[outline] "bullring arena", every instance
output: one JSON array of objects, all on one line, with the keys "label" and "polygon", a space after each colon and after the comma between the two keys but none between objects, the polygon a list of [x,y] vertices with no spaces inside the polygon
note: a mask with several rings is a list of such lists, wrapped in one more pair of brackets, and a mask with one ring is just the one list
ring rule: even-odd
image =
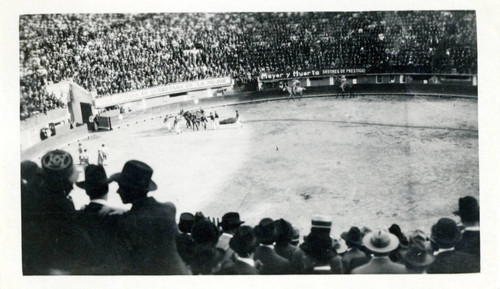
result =
[{"label": "bullring arena", "polygon": [[[78,142],[88,149],[91,163],[97,163],[97,151],[103,142],[109,149],[109,162],[105,168],[109,175],[120,171],[126,161],[132,159],[142,160],[154,168],[153,178],[160,189],[149,194],[161,201],[170,201],[176,204],[178,213],[202,211],[207,216],[219,217],[228,211],[239,211],[243,220],[255,225],[263,216],[288,219],[304,234],[309,229],[311,216],[317,214],[332,215],[333,221],[332,235],[338,236],[352,225],[372,227],[387,227],[396,222],[403,228],[428,230],[440,216],[450,214],[455,208],[457,199],[465,195],[479,196],[477,100],[461,98],[445,99],[421,96],[368,95],[349,99],[336,98],[332,96],[291,101],[284,99],[238,105],[234,103],[205,107],[206,112],[217,111],[221,118],[234,117],[235,109],[240,111],[243,127],[234,124],[222,125],[213,130],[210,121],[206,130],[193,131],[180,124],[184,132],[177,134],[164,123],[165,114],[179,112],[167,110],[163,113],[141,115],[115,126],[112,131],[100,131],[60,146],[78,160]],[[77,186],[71,194],[77,208],[88,203],[88,197]],[[117,184],[111,183],[109,200],[113,205],[125,207],[116,193]],[[204,102],[196,106],[192,103],[186,104],[186,109],[198,109]]]}]

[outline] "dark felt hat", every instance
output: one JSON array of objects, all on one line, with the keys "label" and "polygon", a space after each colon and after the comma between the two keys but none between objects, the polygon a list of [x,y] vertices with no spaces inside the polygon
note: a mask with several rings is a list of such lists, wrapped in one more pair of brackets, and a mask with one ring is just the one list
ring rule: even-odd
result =
[{"label": "dark felt hat", "polygon": [[240,225],[244,223],[244,221],[242,221],[241,222],[239,213],[235,212],[228,212],[222,216],[222,221],[218,224],[225,230],[231,230],[236,228],[240,226]]},{"label": "dark felt hat", "polygon": [[259,223],[254,229],[254,233],[260,243],[267,244],[271,244],[275,242],[276,236],[276,229],[273,220],[269,218],[263,218]]},{"label": "dark felt hat", "polygon": [[108,188],[109,181],[106,174],[105,169],[100,165],[95,165],[91,164],[86,167],[85,172],[85,181],[77,182],[76,185],[83,189],[88,189],[92,190],[93,189]]},{"label": "dark felt hat", "polygon": [[279,219],[274,221],[274,223],[276,230],[276,242],[288,242],[292,241],[294,233],[292,225],[287,221],[283,219]]},{"label": "dark felt hat", "polygon": [[461,234],[459,229],[457,225],[454,220],[447,218],[440,218],[436,224],[432,226],[431,233],[431,240],[438,244],[441,247],[447,248],[452,247],[461,239]]},{"label": "dark felt hat", "polygon": [[230,239],[229,244],[230,248],[234,250],[239,256],[244,256],[255,251],[255,250],[258,245],[257,240],[253,232],[253,229],[249,226],[240,226],[236,231],[233,237]]},{"label": "dark felt hat", "polygon": [[311,232],[306,236],[304,238],[304,242],[299,247],[305,252],[313,257],[313,258],[322,260],[324,259],[328,259],[331,255],[335,253],[335,250],[333,246],[333,242],[332,238],[323,234],[319,234],[315,232]]},{"label": "dark felt hat", "polygon": [[61,150],[54,150],[48,152],[42,157],[41,161],[43,173],[47,176],[53,178],[60,178],[69,180],[74,183],[78,177],[78,172],[74,166],[72,158],[70,154],[65,151]]},{"label": "dark felt hat", "polygon": [[458,211],[455,211],[454,214],[459,216],[461,217],[463,221],[479,221],[479,211],[480,213],[479,205],[477,199],[471,196],[467,196],[465,197],[459,198],[459,207]]},{"label": "dark felt hat", "polygon": [[119,185],[123,185],[128,187],[134,189],[149,191],[153,191],[157,189],[157,185],[151,179],[153,173],[153,169],[148,165],[143,162],[135,160],[131,160],[126,162],[121,172],[113,174],[110,178],[110,181],[116,181]]},{"label": "dark felt hat", "polygon": [[217,243],[217,242],[219,238],[219,232],[216,226],[211,222],[207,220],[202,220],[194,223],[191,231],[191,235],[195,243]]},{"label": "dark felt hat", "polygon": [[362,243],[362,236],[361,232],[359,228],[355,226],[354,226],[350,228],[348,232],[344,232],[341,234],[341,238],[345,240],[345,241],[355,245],[361,245]]},{"label": "dark felt hat", "polygon": [[193,225],[194,225],[194,219],[195,219],[194,215],[188,212],[185,212],[180,215],[179,225],[178,223],[178,226],[180,231],[184,233],[191,233]]}]

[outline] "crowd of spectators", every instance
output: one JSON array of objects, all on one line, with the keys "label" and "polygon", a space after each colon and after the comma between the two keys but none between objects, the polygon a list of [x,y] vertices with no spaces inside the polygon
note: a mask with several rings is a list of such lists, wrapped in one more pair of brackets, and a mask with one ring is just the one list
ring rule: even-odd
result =
[{"label": "crowd of spectators", "polygon": [[[90,164],[85,170],[85,180],[75,184],[85,190],[91,201],[85,208],[76,211],[69,196],[78,175],[70,154],[61,150],[53,150],[43,156],[41,169],[35,162],[26,161],[21,164],[22,210],[23,271],[25,275],[66,274],[134,274],[174,275],[189,274],[201,275],[264,274],[278,275],[285,274],[409,274],[432,273],[471,273],[480,271],[479,203],[474,197],[468,196],[459,199],[456,214],[461,218],[461,225],[447,217],[441,218],[429,229],[430,235],[417,229],[405,234],[397,224],[383,229],[351,227],[339,236],[331,237],[332,218],[328,216],[312,216],[310,232],[300,241],[300,235],[290,222],[283,219],[273,220],[264,216],[258,224],[246,224],[238,212],[229,212],[223,215],[221,220],[204,216],[201,212],[194,213],[183,212],[176,224],[176,209],[174,203],[160,203],[147,193],[159,189],[152,178],[154,169],[141,161],[133,160],[126,162],[121,172],[113,174],[108,178],[103,166]],[[129,211],[115,209],[107,203],[108,183],[113,181],[119,184],[118,192],[124,204],[133,204]]]},{"label": "crowd of spectators", "polygon": [[245,13],[85,14],[24,15],[20,17],[21,98],[26,109],[22,108],[23,112],[43,111],[51,108],[51,98],[43,88],[46,84],[55,83],[70,78],[89,91],[94,91],[100,96],[178,82],[224,76],[232,76],[237,86],[255,83],[259,72],[330,68],[363,68],[375,72],[417,72],[448,73],[454,68],[460,73],[474,73],[477,69],[476,21],[474,11],[386,11],[376,12]]}]

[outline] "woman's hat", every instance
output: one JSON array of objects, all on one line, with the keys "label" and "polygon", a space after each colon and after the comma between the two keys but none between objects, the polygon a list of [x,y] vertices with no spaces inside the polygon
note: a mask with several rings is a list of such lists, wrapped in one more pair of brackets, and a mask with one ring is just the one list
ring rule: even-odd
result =
[{"label": "woman's hat", "polygon": [[110,182],[114,181],[121,185],[134,189],[149,191],[154,191],[157,189],[157,185],[151,179],[153,173],[153,169],[148,165],[140,161],[135,160],[131,160],[126,162],[122,170],[122,172],[113,174],[110,178]]},{"label": "woman's hat", "polygon": [[363,243],[367,249],[375,253],[388,253],[396,249],[399,245],[399,241],[397,237],[384,229],[379,229],[379,230],[366,234],[363,239]]}]

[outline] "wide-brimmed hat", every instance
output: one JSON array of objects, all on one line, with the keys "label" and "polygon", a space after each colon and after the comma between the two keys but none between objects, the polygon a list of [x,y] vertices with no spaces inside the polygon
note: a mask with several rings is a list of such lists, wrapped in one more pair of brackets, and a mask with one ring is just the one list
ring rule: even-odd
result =
[{"label": "wide-brimmed hat", "polygon": [[459,216],[461,217],[463,221],[479,221],[479,211],[480,213],[479,205],[477,199],[471,196],[467,196],[465,197],[459,198],[459,207],[458,211],[455,211],[454,214]]},{"label": "wide-brimmed hat", "polygon": [[431,231],[431,240],[438,244],[441,247],[447,248],[452,247],[461,239],[461,234],[459,229],[455,221],[451,219],[447,218],[440,218],[436,224],[432,226]]},{"label": "wide-brimmed hat", "polygon": [[230,239],[229,244],[230,248],[234,250],[238,255],[246,255],[254,251],[258,245],[257,240],[253,232],[253,229],[249,226],[240,226],[236,231],[233,237]]},{"label": "wide-brimmed hat", "polygon": [[260,243],[267,244],[272,244],[276,239],[276,230],[273,219],[268,218],[263,218],[259,223],[254,229],[254,233]]},{"label": "wide-brimmed hat", "polygon": [[43,173],[47,176],[53,178],[59,178],[66,179],[72,183],[76,182],[78,176],[78,172],[74,166],[72,158],[70,154],[65,151],[61,150],[54,150],[50,151],[43,156],[41,160],[42,168]]},{"label": "wide-brimmed hat", "polygon": [[432,250],[426,236],[424,232],[420,230],[416,230],[411,232],[410,233],[408,239],[409,239],[407,248],[400,251],[401,255],[405,261],[415,266],[420,266],[418,267],[426,266],[432,263],[435,259],[433,255]]},{"label": "wide-brimmed hat", "polygon": [[238,227],[245,222],[240,220],[240,216],[239,213],[235,212],[228,212],[222,216],[222,220],[219,224],[222,228],[226,230],[230,230],[234,229]]},{"label": "wide-brimmed hat", "polygon": [[396,249],[399,245],[399,241],[397,237],[393,234],[389,233],[386,229],[380,229],[373,232],[366,234],[363,239],[363,243],[367,249],[375,253],[388,253]]},{"label": "wide-brimmed hat", "polygon": [[191,233],[193,225],[194,225],[194,215],[188,212],[183,212],[185,213],[180,214],[180,218],[178,226],[179,230],[184,233]]},{"label": "wide-brimmed hat", "polygon": [[219,238],[219,232],[216,226],[211,222],[207,220],[202,220],[194,223],[191,230],[191,235],[193,239],[196,243],[213,243],[213,244],[217,243],[217,242]]},{"label": "wide-brimmed hat", "polygon": [[345,241],[355,245],[361,245],[362,243],[362,236],[361,231],[358,227],[354,226],[350,228],[348,232],[344,232],[341,234],[341,238],[345,240]]},{"label": "wide-brimmed hat", "polygon": [[274,221],[274,225],[276,229],[276,242],[288,242],[292,241],[293,237],[294,234],[292,225],[287,221],[283,219],[279,219]]},{"label": "wide-brimmed hat", "polygon": [[126,162],[121,172],[113,174],[110,178],[110,181],[116,181],[119,185],[123,185],[130,188],[149,191],[153,191],[157,189],[157,185],[151,179],[153,173],[153,169],[148,165],[140,161],[136,160],[131,160]]},{"label": "wide-brimmed hat", "polygon": [[101,165],[97,165],[89,164],[85,169],[85,180],[80,182],[75,183],[77,186],[83,189],[91,189],[108,188],[108,183],[110,182],[107,177],[105,170]]}]

